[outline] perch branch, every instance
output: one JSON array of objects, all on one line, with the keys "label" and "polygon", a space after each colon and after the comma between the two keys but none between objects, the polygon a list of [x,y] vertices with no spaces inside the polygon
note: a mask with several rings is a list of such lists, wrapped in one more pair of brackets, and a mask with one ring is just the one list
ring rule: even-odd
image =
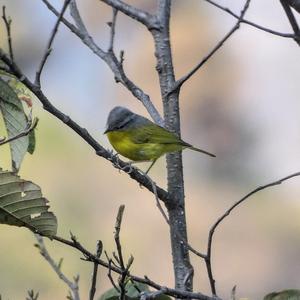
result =
[{"label": "perch branch", "polygon": [[[0,57],[6,65],[10,68],[10,72],[18,78],[32,93],[36,95],[39,100],[43,105],[43,108],[63,122],[75,132],[84,140],[95,150],[96,154],[110,161],[114,166],[120,170],[123,170],[127,168],[130,168],[130,164],[124,162],[118,159],[110,153],[112,152],[102,147],[89,133],[85,128],[81,127],[73,120],[70,117],[63,113],[54,106],[43,93],[41,89],[33,83],[26,77],[15,63],[11,61],[9,57],[8,57],[0,47]],[[132,168],[131,172],[127,174],[133,179],[153,193],[153,188],[152,183],[135,168]],[[160,187],[156,186],[157,192],[159,198],[166,203],[170,202],[170,197],[169,193]]]}]

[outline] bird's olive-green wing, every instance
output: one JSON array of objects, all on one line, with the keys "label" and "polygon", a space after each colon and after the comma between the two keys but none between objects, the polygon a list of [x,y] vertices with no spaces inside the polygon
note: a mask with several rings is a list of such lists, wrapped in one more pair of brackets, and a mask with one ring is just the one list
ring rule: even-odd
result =
[{"label": "bird's olive-green wing", "polygon": [[144,126],[140,126],[139,128],[135,128],[134,130],[134,134],[130,135],[133,142],[138,144],[147,143],[169,144],[178,144],[188,146],[190,145],[184,142],[173,133],[151,122]]}]

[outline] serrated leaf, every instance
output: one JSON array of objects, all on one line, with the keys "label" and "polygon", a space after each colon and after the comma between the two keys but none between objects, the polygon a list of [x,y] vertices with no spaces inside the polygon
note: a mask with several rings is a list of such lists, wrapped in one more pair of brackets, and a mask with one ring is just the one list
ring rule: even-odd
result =
[{"label": "serrated leaf", "polygon": [[265,300],[300,300],[300,290],[294,289],[287,289],[289,290],[285,290],[278,292],[274,292],[267,295],[262,299]]},{"label": "serrated leaf", "polygon": [[[134,283],[133,283],[129,281],[126,285],[126,299],[131,300],[138,300],[139,298],[140,292],[147,291],[149,291],[149,287],[145,284],[136,282]],[[120,294],[115,288],[111,288],[103,294],[101,296],[99,299],[100,300],[118,300],[120,295]]]},{"label": "serrated leaf", "polygon": [[34,232],[49,237],[56,235],[57,229],[57,220],[54,214],[48,211],[49,207],[48,200],[43,197],[40,187],[32,182],[23,180],[13,172],[0,170],[0,223],[17,226],[23,226],[28,228]]},{"label": "serrated leaf", "polygon": [[[0,109],[2,113],[8,136],[8,138],[15,136],[23,131],[26,127],[28,123],[27,118],[25,113],[21,102],[13,90],[5,81],[0,78]],[[20,167],[22,161],[28,149],[29,143],[29,136],[24,136],[13,141],[9,143],[11,152],[12,164],[12,168],[14,171],[18,171]]]}]

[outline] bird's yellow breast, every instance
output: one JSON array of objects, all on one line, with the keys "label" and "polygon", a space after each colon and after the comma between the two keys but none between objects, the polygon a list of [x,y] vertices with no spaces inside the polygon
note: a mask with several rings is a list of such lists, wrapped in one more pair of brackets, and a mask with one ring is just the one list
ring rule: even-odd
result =
[{"label": "bird's yellow breast", "polygon": [[178,146],[161,144],[159,143],[135,143],[131,137],[135,133],[130,130],[123,131],[117,130],[119,131],[111,131],[107,133],[108,138],[111,144],[116,151],[123,156],[128,158],[134,161],[143,161],[154,160],[158,158],[162,155],[168,152],[179,151]]}]

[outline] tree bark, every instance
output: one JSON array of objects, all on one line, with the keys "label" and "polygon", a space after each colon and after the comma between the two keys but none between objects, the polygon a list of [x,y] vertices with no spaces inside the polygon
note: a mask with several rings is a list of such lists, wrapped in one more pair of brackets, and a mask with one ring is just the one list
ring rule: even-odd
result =
[{"label": "tree bark", "polygon": [[[192,291],[193,285],[193,268],[190,262],[189,253],[185,243],[181,242],[183,238],[187,242],[187,232],[184,195],[184,185],[182,161],[182,157],[181,152],[167,155],[168,191],[171,196],[171,202],[167,206],[170,224],[170,231],[172,254],[175,279],[175,287],[182,290]],[[160,85],[164,111],[165,125],[169,130],[180,136],[180,122],[179,97],[179,93],[173,93],[165,97],[170,88],[174,86],[175,80],[171,51],[169,26],[170,20],[171,0],[160,0],[157,13],[160,20],[161,27],[159,30],[153,29],[152,32],[155,43],[155,55],[157,60],[157,64],[156,68],[159,76]]]}]

